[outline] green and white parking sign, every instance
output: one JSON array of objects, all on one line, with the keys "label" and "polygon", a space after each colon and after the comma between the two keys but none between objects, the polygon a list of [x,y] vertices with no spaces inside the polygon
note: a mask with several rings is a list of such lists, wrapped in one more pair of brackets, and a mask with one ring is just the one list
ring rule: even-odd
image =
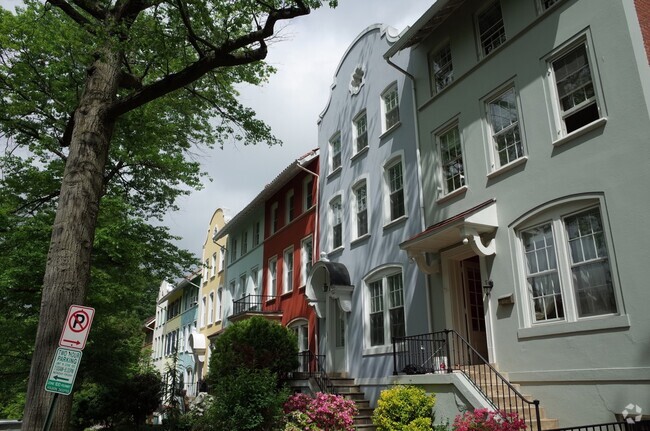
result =
[{"label": "green and white parking sign", "polygon": [[72,391],[73,386],[82,355],[82,351],[58,347],[45,387],[45,391],[66,395],[70,395]]}]

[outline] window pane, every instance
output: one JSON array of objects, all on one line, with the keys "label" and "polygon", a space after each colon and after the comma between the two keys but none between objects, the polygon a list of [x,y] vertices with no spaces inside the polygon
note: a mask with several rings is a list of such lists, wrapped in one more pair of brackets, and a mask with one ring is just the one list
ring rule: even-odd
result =
[{"label": "window pane", "polygon": [[445,193],[448,193],[464,185],[465,184],[464,167],[458,126],[443,134],[439,138],[441,162],[443,173],[443,181],[446,187]]},{"label": "window pane", "polygon": [[479,14],[477,18],[479,30],[480,40],[484,55],[486,55],[499,46],[506,40],[505,30],[502,17],[500,2],[497,0],[485,10]]},{"label": "window pane", "polygon": [[440,91],[450,84],[453,80],[453,68],[450,47],[448,43],[447,45],[437,52],[431,57],[431,69],[433,76],[433,87],[436,93]]},{"label": "window pane", "polygon": [[604,261],[591,263],[574,267],[572,272],[579,318],[604,314],[617,313],[617,308],[611,278],[608,261]]},{"label": "window pane", "polygon": [[404,310],[403,306],[398,308],[390,310],[391,333],[391,337],[404,337],[405,335]]},{"label": "window pane", "polygon": [[392,221],[404,215],[405,213],[403,186],[402,167],[401,163],[397,163],[389,168],[388,171],[390,195],[390,217]]},{"label": "window pane", "polygon": [[370,315],[370,342],[371,346],[384,345],[384,332],[383,313],[374,313]]},{"label": "window pane", "polygon": [[493,139],[497,156],[498,164],[502,166],[515,160],[523,156],[523,146],[520,135],[518,113],[514,88],[511,88],[505,92],[488,104],[488,111],[489,119],[493,132]]},{"label": "window pane", "polygon": [[365,113],[361,114],[354,122],[356,139],[356,152],[360,151],[368,145],[367,132],[367,118]]},{"label": "window pane", "polygon": [[389,129],[399,122],[399,113],[398,100],[397,87],[386,92],[382,97],[384,103],[385,121],[385,129],[388,130]]}]

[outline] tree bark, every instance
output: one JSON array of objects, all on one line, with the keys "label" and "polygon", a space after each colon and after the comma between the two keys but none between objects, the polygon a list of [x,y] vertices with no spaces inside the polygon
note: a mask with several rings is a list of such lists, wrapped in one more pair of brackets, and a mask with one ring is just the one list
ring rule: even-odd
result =
[{"label": "tree bark", "polygon": [[[45,392],[45,385],[69,306],[84,304],[90,277],[91,252],[103,186],[103,176],[115,122],[107,113],[116,96],[120,77],[119,53],[105,49],[89,70],[89,75],[75,115],[69,153],[64,172],[58,206],[53,227],[42,292],[40,318],[36,338],[34,354],[30,371],[22,430],[42,431],[53,394]],[[66,430],[70,419],[72,396],[62,396],[58,399],[51,430]]]}]

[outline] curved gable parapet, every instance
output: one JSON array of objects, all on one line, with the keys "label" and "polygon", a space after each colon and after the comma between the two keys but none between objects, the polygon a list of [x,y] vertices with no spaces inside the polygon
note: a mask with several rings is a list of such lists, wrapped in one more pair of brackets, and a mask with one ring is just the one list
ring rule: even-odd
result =
[{"label": "curved gable parapet", "polygon": [[[347,78],[338,78],[342,66],[347,59],[354,47],[371,32],[378,31],[380,32],[380,37],[385,38],[389,45],[393,45],[408,28],[401,32],[390,26],[378,23],[366,27],[350,44],[341,58],[335,71],[330,89],[330,93],[325,107],[318,117],[317,124],[321,123],[330,106],[332,99],[332,94],[337,85],[339,80],[342,79],[344,83]],[[363,65],[360,65],[359,69],[363,69]]]}]

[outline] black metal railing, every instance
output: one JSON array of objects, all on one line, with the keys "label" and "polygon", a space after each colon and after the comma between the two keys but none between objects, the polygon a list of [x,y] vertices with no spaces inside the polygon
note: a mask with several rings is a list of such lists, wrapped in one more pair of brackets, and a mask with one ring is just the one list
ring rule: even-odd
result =
[{"label": "black metal railing", "polygon": [[650,421],[648,420],[635,422],[635,421],[626,422],[627,421],[580,426],[553,429],[547,431],[650,431]]},{"label": "black metal railing", "polygon": [[233,314],[236,315],[248,312],[262,311],[263,304],[275,298],[275,296],[261,295],[247,295],[233,302]]},{"label": "black metal railing", "polygon": [[325,359],[325,355],[317,355],[309,351],[303,351],[298,354],[299,366],[291,375],[292,378],[304,378],[313,379],[321,392],[330,393],[335,393],[334,387],[333,383],[326,372]]},{"label": "black metal railing", "polygon": [[529,430],[534,429],[541,431],[541,420],[538,400],[529,400],[523,395],[503,376],[464,338],[452,329],[438,332],[404,337],[393,338],[393,350],[394,374],[403,373],[407,374],[450,373],[456,371],[462,372],[476,389],[482,393],[496,411],[507,413],[516,413],[519,419],[523,420]]}]

